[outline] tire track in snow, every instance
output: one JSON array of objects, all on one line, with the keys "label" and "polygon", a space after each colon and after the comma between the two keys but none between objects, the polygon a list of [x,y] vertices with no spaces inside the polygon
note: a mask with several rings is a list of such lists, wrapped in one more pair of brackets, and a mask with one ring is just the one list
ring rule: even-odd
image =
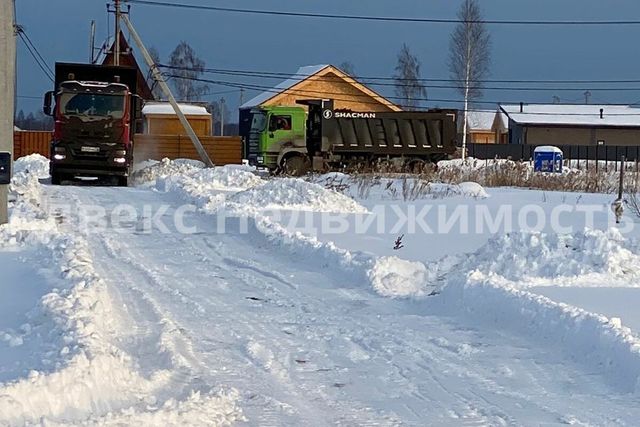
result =
[{"label": "tire track in snow", "polygon": [[[158,236],[158,241],[140,235],[121,242],[129,258],[137,259],[138,267],[152,271],[141,279],[140,290],[154,298],[160,310],[184,328],[193,343],[194,356],[209,370],[207,380],[236,386],[246,393],[242,403],[249,406],[253,394],[252,420],[263,420],[265,424],[299,424],[301,420],[318,426],[317,415],[338,424],[392,425],[396,413],[407,425],[420,425],[426,418],[437,423],[492,424],[533,421],[520,409],[524,404],[534,408],[537,420],[560,422],[558,399],[567,397],[559,382],[577,373],[571,366],[549,367],[554,372],[519,393],[515,387],[524,385],[496,373],[503,365],[512,370],[520,382],[525,374],[537,375],[539,370],[532,361],[546,351],[527,347],[523,339],[491,331],[460,328],[455,319],[423,315],[407,315],[426,309],[413,304],[382,299],[363,286],[350,288],[344,294],[343,281],[330,270],[311,262],[292,266],[289,256],[277,253],[267,245],[256,248],[247,236],[216,236],[220,243],[218,253],[207,234],[196,236]],[[288,375],[281,382],[257,364],[246,351],[248,342],[256,342],[272,354],[261,360],[275,360]],[[487,348],[469,357],[455,351],[456,347],[437,341],[440,336],[459,343],[487,342],[499,348]],[[584,409],[585,417],[600,424],[610,419],[597,413],[603,408],[601,398],[591,409],[572,400],[572,408]],[[112,195],[137,203],[126,189]],[[263,301],[250,302],[243,298],[246,294],[262,297]],[[171,287],[179,287],[181,298],[176,298]],[[509,360],[509,354],[521,354],[522,359]],[[279,273],[269,276],[264,264]],[[304,363],[295,362],[298,354],[304,354]],[[350,357],[353,350],[368,357]],[[103,197],[102,203],[115,203],[110,197]],[[350,308],[358,301],[357,315]],[[194,309],[197,302],[206,312]],[[281,279],[294,284],[294,288],[284,284]],[[168,261],[173,256],[179,257],[178,262]],[[253,382],[246,377],[255,374]]]}]

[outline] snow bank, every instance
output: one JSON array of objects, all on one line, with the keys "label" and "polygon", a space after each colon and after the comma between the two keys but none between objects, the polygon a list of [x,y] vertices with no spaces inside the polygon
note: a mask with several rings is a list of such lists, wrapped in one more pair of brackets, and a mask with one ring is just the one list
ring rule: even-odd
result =
[{"label": "snow bank", "polygon": [[380,295],[393,298],[400,297],[421,297],[434,289],[427,284],[430,282],[429,272],[423,263],[404,260],[397,257],[382,257],[375,260],[373,267],[368,271],[368,275],[373,287]]},{"label": "snow bank", "polygon": [[574,359],[592,368],[596,372],[602,373],[610,384],[623,392],[640,392],[640,341],[629,328],[623,327],[617,321],[564,304],[557,303],[547,298],[517,288],[509,281],[495,274],[475,271],[468,275],[467,279],[444,289],[442,298],[446,303],[453,304],[467,316],[476,321],[482,321],[495,327],[508,329],[533,338],[538,341],[560,347]]},{"label": "snow bank", "polygon": [[[394,257],[379,259],[371,255],[360,252],[352,252],[339,248],[332,242],[326,243],[300,232],[292,232],[262,213],[264,209],[294,209],[344,213],[359,213],[366,212],[365,208],[343,195],[318,185],[294,178],[275,179],[265,182],[254,175],[244,176],[247,172],[240,168],[206,172],[212,175],[204,179],[204,171],[193,174],[169,177],[158,181],[156,188],[162,191],[171,191],[183,200],[196,205],[203,211],[214,215],[220,213],[223,206],[226,210],[228,229],[240,228],[244,221],[249,231],[243,235],[255,242],[261,240],[296,255],[299,259],[310,260],[318,269],[332,268],[342,277],[346,276],[359,283],[366,283],[382,296],[397,297],[421,297],[434,289],[433,280],[426,276],[428,272],[423,263],[405,261]],[[251,186],[248,190],[233,193],[225,199],[225,195],[220,193],[222,189],[232,190],[240,185]],[[215,178],[216,174],[222,174],[226,179]],[[239,175],[234,177],[234,171]]]},{"label": "snow bank", "polygon": [[26,172],[31,174],[37,178],[44,179],[49,177],[49,160],[45,157],[39,154],[32,154],[27,156],[21,157],[14,161],[13,168],[14,175],[24,173]]},{"label": "snow bank", "polygon": [[494,272],[507,279],[517,282],[520,287],[551,285],[556,286],[621,286],[640,286],[640,270],[635,267],[640,265],[640,259],[634,244],[626,240],[616,228],[608,231],[588,230],[571,234],[548,234],[536,232],[525,232],[513,233],[492,239],[468,259],[464,266],[463,271],[477,270],[488,272]]},{"label": "snow bank", "polygon": [[364,213],[369,212],[352,199],[335,191],[327,189],[319,185],[295,178],[276,178],[268,181],[263,185],[233,195],[228,198],[228,202],[238,208],[245,206],[262,209],[283,209],[339,213]]},{"label": "snow bank", "polygon": [[[613,229],[606,232],[593,230],[567,235],[536,233],[515,233],[493,239],[475,253],[459,258],[459,262],[447,270],[445,285],[437,304],[442,304],[448,313],[457,313],[492,326],[512,330],[547,344],[551,343],[560,347],[573,358],[603,374],[612,385],[624,392],[640,392],[640,339],[628,328],[622,326],[619,320],[612,319],[564,304],[556,303],[548,298],[526,291],[527,287],[544,285],[565,286],[640,286],[640,279],[637,267],[640,263],[635,244],[624,239],[618,230]],[[435,263],[432,268],[442,267],[441,263]]]},{"label": "snow bank", "polygon": [[[11,187],[12,197],[16,198],[12,204],[9,224],[0,226],[0,247],[22,245],[36,248],[42,255],[42,263],[50,266],[55,288],[41,298],[36,310],[39,314],[34,317],[51,324],[47,338],[61,343],[56,356],[47,354],[43,358],[54,358],[55,370],[51,372],[31,371],[28,376],[0,385],[0,424],[10,426],[40,423],[47,425],[58,425],[81,421],[87,424],[116,424],[153,425],[152,420],[177,420],[173,425],[198,424],[204,419],[214,425],[225,425],[242,418],[242,413],[236,406],[237,396],[232,393],[203,396],[195,395],[183,402],[169,400],[156,402],[155,396],[164,389],[175,389],[170,368],[156,370],[149,379],[141,375],[133,359],[110,339],[119,335],[117,317],[106,285],[95,271],[91,253],[83,236],[72,232],[73,227],[63,230],[43,209],[42,189],[35,174],[26,168],[14,176]],[[19,298],[21,293],[15,292],[12,297]],[[28,326],[37,330],[41,325]]]},{"label": "snow bank", "polygon": [[132,176],[134,182],[139,185],[153,183],[160,178],[191,173],[199,170],[205,167],[204,163],[196,160],[184,159],[171,160],[165,157],[161,162],[153,161],[147,161],[136,164],[135,170]]}]

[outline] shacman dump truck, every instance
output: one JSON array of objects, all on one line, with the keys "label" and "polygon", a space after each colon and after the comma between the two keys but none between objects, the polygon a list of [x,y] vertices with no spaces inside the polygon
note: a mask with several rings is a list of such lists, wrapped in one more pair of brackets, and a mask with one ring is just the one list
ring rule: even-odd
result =
[{"label": "shacman dump truck", "polygon": [[424,112],[354,112],[343,110],[334,110],[332,100],[304,100],[297,103],[308,106],[308,113],[301,107],[265,107],[252,110],[251,130],[245,149],[250,164],[293,175],[301,175],[310,170],[323,171],[336,167],[363,166],[372,166],[382,161],[399,163],[408,168],[444,159],[455,152],[457,132],[456,122],[457,110],[431,110]]},{"label": "shacman dump truck", "polygon": [[[132,141],[140,105],[139,98],[136,94],[137,70],[131,67],[62,63],[56,63],[55,72],[55,91],[47,92],[44,99],[44,113],[54,117],[55,125],[51,149],[50,171],[52,184],[60,184],[62,180],[85,176],[107,178],[117,185],[126,187],[132,162],[133,148]],[[55,100],[55,106],[52,110],[52,100]]]}]

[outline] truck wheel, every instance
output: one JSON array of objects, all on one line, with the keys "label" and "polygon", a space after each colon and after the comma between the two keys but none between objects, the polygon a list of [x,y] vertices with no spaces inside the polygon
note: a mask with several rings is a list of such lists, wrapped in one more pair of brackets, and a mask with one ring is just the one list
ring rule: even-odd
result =
[{"label": "truck wheel", "polygon": [[285,174],[292,176],[303,176],[309,171],[310,167],[309,160],[301,155],[297,155],[286,158],[283,163],[283,169]]},{"label": "truck wheel", "polygon": [[128,177],[126,176],[120,176],[122,177],[118,177],[117,184],[117,186],[122,187],[127,187],[128,185]]}]

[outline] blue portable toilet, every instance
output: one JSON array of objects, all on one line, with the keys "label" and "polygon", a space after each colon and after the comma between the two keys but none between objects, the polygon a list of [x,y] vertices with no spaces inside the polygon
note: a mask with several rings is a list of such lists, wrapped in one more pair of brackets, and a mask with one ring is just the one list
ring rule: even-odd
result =
[{"label": "blue portable toilet", "polygon": [[561,173],[563,165],[563,152],[558,147],[552,146],[537,146],[534,151],[534,170],[537,172],[544,172]]}]

